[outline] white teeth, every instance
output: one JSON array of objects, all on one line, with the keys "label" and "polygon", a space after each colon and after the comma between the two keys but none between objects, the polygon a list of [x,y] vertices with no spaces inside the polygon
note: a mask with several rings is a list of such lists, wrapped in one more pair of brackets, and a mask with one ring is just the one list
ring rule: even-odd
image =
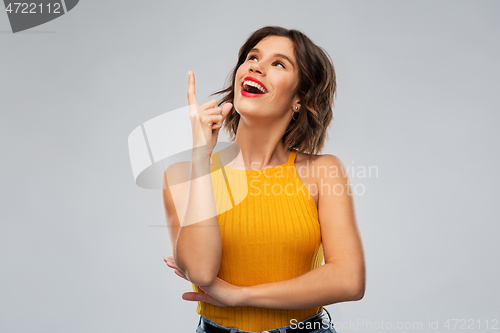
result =
[{"label": "white teeth", "polygon": [[243,85],[247,85],[252,86],[257,88],[264,93],[266,93],[265,87],[264,89],[261,85],[260,85],[257,83],[253,81],[247,80],[245,80],[243,84]]}]

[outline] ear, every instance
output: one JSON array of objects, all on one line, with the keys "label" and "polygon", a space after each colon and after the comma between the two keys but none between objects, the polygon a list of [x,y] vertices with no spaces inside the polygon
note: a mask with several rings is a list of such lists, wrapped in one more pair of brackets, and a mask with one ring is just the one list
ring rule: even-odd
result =
[{"label": "ear", "polygon": [[301,106],[300,99],[299,97],[295,97],[292,101],[292,109],[296,110],[295,109],[295,106],[299,106],[299,110]]}]

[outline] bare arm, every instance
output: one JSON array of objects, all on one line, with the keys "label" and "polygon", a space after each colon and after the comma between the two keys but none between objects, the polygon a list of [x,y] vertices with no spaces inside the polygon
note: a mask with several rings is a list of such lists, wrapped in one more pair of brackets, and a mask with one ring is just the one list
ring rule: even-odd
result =
[{"label": "bare arm", "polygon": [[212,284],[216,278],[220,267],[222,250],[222,242],[213,192],[211,172],[211,152],[215,146],[222,123],[232,107],[232,103],[226,103],[223,107],[219,107],[215,98],[199,106],[196,98],[194,73],[189,73],[187,97],[189,105],[189,115],[192,127],[193,143],[191,162],[177,163],[166,169],[164,176],[164,182],[163,197],[173,249],[173,258],[178,268],[192,283],[201,287]]},{"label": "bare arm", "polygon": [[365,265],[361,239],[357,228],[351,187],[343,164],[336,156],[326,154],[317,159],[314,174],[319,175],[316,180],[319,190],[319,205],[318,209],[324,253],[325,264],[307,273],[292,279],[246,287],[242,290],[243,300],[241,306],[250,306],[283,309],[299,309],[317,307],[340,302],[359,300],[365,295]]},{"label": "bare arm", "polygon": [[195,285],[202,286],[212,284],[218,273],[222,253],[221,236],[214,201],[210,172],[210,160],[209,153],[193,155],[192,162],[183,162],[172,165],[165,171],[165,186],[163,190],[163,197],[169,231],[173,249],[174,260],[179,270]]},{"label": "bare arm", "polygon": [[[211,172],[211,154],[217,142],[218,134],[224,120],[232,108],[232,103],[227,103],[220,108],[216,99],[212,99],[200,106],[197,101],[195,90],[195,74],[189,71],[187,98],[189,105],[189,114],[193,139],[193,147],[191,161],[188,169],[183,163],[178,163],[167,168],[164,177],[165,182],[163,194],[166,212],[173,249],[173,258],[178,268],[192,283],[201,287],[211,285],[217,277],[221,262],[222,242],[213,192]],[[186,177],[186,170],[190,171]]]},{"label": "bare arm", "polygon": [[354,288],[353,284],[348,282],[349,278],[342,269],[342,268],[333,264],[325,264],[302,275],[295,278],[276,282],[261,284],[245,287],[242,289],[243,301],[237,306],[247,306],[280,309],[306,309],[316,307],[324,306],[340,302],[359,300],[364,296],[360,289]]}]

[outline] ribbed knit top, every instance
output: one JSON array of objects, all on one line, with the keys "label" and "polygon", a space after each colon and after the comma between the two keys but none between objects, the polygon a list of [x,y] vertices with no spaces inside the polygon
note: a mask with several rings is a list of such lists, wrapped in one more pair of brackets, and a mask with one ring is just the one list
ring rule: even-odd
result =
[{"label": "ribbed knit top", "polygon": [[[248,286],[292,279],[322,265],[324,257],[317,207],[310,193],[298,176],[295,166],[296,150],[291,150],[287,163],[280,166],[258,170],[240,170],[221,166],[218,153],[212,154],[213,166],[211,175],[215,200],[222,239],[222,251],[221,264],[218,274],[220,279],[237,286]],[[320,313],[323,307],[295,310],[263,308],[246,306],[230,307],[220,307],[198,300],[196,312],[222,326],[253,332],[258,332],[291,325],[290,319],[303,320]],[[199,287],[192,284],[193,291],[204,293]]]}]

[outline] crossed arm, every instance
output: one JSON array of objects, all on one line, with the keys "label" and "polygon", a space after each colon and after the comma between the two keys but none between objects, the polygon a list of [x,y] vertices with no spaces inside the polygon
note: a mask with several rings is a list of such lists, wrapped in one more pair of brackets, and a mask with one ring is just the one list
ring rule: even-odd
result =
[{"label": "crossed arm", "polygon": [[345,167],[337,157],[328,154],[319,156],[312,167],[318,169],[316,181],[319,193],[318,214],[320,222],[325,264],[302,275],[292,279],[246,287],[242,290],[245,305],[258,307],[286,309],[301,309],[322,306],[345,301],[352,301],[361,299],[364,295],[365,287],[365,267],[361,240],[357,229],[351,190]]},{"label": "crossed arm", "polygon": [[[351,188],[342,163],[338,158],[332,155],[322,155],[315,161],[320,171],[324,166],[329,174],[318,177],[317,182],[319,191],[318,214],[320,222],[324,254],[325,264],[300,276],[288,280],[243,287],[234,286],[218,278],[210,286],[200,287],[206,293],[186,293],[184,299],[194,301],[205,301],[221,306],[247,306],[282,309],[302,309],[323,306],[339,302],[360,300],[364,295],[365,289],[365,266],[361,240],[356,224]],[[171,261],[170,267],[175,268],[175,264]],[[179,271],[175,273],[185,278]]]},{"label": "crossed arm", "polygon": [[348,282],[347,277],[343,275],[342,270],[338,269],[334,264],[325,264],[307,273],[292,279],[247,287],[243,287],[242,294],[243,294],[240,306],[249,306],[266,308],[287,309],[303,309],[329,305],[338,302],[359,300],[363,297],[364,291],[360,287]]}]

